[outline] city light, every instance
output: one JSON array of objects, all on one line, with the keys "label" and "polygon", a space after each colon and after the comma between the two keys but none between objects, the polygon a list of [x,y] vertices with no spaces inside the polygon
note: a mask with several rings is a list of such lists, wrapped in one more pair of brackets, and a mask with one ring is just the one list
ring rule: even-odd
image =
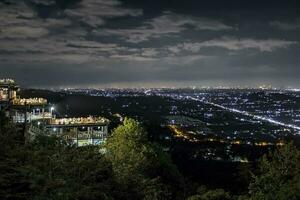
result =
[{"label": "city light", "polygon": [[254,119],[258,119],[264,121],[274,124],[286,127],[291,128],[295,130],[300,130],[300,127],[292,124],[288,124],[269,118],[252,114],[246,111],[242,111],[237,109],[231,108],[226,107],[212,102],[210,102],[200,99],[189,96],[185,97],[188,99],[190,99],[196,101],[200,101],[200,102],[214,106],[226,110],[230,112],[241,114],[245,116],[253,117]]}]

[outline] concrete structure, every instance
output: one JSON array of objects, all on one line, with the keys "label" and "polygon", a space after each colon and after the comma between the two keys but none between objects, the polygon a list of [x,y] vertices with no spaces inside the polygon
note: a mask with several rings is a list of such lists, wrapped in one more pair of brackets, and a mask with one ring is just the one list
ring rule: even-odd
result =
[{"label": "concrete structure", "polygon": [[19,90],[19,86],[16,84],[14,80],[10,79],[0,79],[0,110],[4,110],[9,108],[8,107],[11,105],[11,101],[14,99],[17,99],[17,91]]},{"label": "concrete structure", "polygon": [[53,115],[54,107],[49,106],[47,99],[41,98],[29,98],[27,99],[18,97],[16,93],[20,90],[13,79],[0,79],[0,110],[4,110],[15,124],[22,126],[25,141],[33,138],[38,134],[55,135],[78,146],[91,145],[96,145],[104,142],[108,134],[108,130],[109,120],[101,117],[92,117],[70,118],[62,118],[58,119]]},{"label": "concrete structure", "polygon": [[19,87],[14,80],[10,79],[0,79],[0,110],[5,110],[8,116],[12,119],[14,123],[19,123],[30,122],[33,120],[43,119],[52,117],[50,112],[46,112],[48,103],[46,99],[42,98],[28,98],[28,99],[17,97],[17,92],[19,91]]},{"label": "concrete structure", "polygon": [[17,86],[14,80],[10,79],[0,79],[0,101],[10,101],[8,100],[17,98],[16,94],[19,89],[19,86]]},{"label": "concrete structure", "polygon": [[13,122],[17,124],[20,123],[25,123],[25,119],[27,123],[28,123],[35,122],[33,121],[40,120],[51,119],[53,117],[51,112],[48,106],[30,106],[24,107],[26,106],[17,107],[13,106],[13,107],[10,111],[10,116]]},{"label": "concrete structure", "polygon": [[108,134],[108,130],[109,120],[101,117],[95,117],[89,116],[91,117],[71,118],[51,119],[44,124],[44,128],[49,135],[55,135],[61,137],[65,140],[77,145],[77,146],[94,145],[102,144],[106,139]]}]

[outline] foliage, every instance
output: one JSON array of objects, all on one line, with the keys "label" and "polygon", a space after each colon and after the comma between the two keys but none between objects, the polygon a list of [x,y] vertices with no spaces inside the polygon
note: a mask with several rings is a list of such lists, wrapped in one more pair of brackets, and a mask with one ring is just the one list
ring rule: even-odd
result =
[{"label": "foliage", "polygon": [[19,141],[18,136],[20,134],[4,115],[1,115],[0,153],[0,199],[67,199],[113,199],[113,194],[119,193],[113,188],[118,186],[114,181],[111,165],[100,152],[98,147],[77,148],[64,143],[58,138],[53,137],[39,136],[31,143],[25,144]]},{"label": "foliage", "polygon": [[208,190],[205,186],[198,187],[197,194],[190,197],[186,200],[230,200],[231,198],[229,193],[224,191],[223,189]]},{"label": "foliage", "polygon": [[23,166],[25,155],[23,150],[24,148],[18,133],[14,126],[6,116],[4,112],[0,112],[0,173],[0,199],[25,199],[27,195],[26,190],[28,190],[25,177],[20,173],[20,166]]},{"label": "foliage", "polygon": [[171,160],[162,150],[159,146],[151,144],[147,139],[147,134],[143,127],[137,122],[130,119],[126,119],[124,124],[116,129],[113,134],[108,140],[104,154],[102,147],[92,146],[82,147],[78,148],[69,144],[64,143],[60,138],[39,135],[31,142],[25,144],[19,141],[18,137],[19,133],[3,114],[1,118],[0,150],[4,153],[0,155],[0,199],[31,199],[35,200],[60,199],[64,200],[73,199],[87,200],[99,199],[103,200],[116,199],[170,199],[176,196],[181,197],[175,192],[180,192],[177,185],[182,184],[180,175],[175,165],[172,164]]},{"label": "foliage", "polygon": [[33,195],[32,199],[104,199],[113,199],[112,195],[113,193],[112,186],[116,183],[114,183],[112,171],[110,163],[104,158],[97,147],[90,146],[82,148],[78,148],[62,143],[58,138],[51,138],[44,136],[39,136],[29,148],[29,156],[26,164],[23,169],[23,172],[29,181],[30,186]]},{"label": "foliage", "polygon": [[183,195],[178,194],[180,187],[182,184],[182,179],[175,165],[173,165],[171,160],[162,150],[159,146],[150,143],[147,138],[147,134],[144,128],[135,120],[126,118],[123,125],[116,128],[108,139],[106,144],[107,156],[112,163],[113,169],[117,179],[124,188],[132,194],[135,194],[129,198],[144,199],[169,199],[179,198]]},{"label": "foliage", "polygon": [[273,153],[263,156],[259,164],[259,173],[254,178],[249,187],[249,191],[250,195],[249,199],[256,200],[295,200],[300,199],[300,151],[291,143],[279,148]]},{"label": "foliage", "polygon": [[160,146],[149,142],[147,133],[141,124],[132,119],[125,119],[124,124],[116,128],[108,139],[104,147],[90,146],[78,148],[69,144],[64,143],[60,138],[39,135],[31,142],[25,144],[17,128],[0,111],[0,200],[17,199],[50,200],[54,199],[63,200],[88,200],[99,199],[103,200],[118,199],[125,200],[129,199],[133,200],[137,199],[152,200],[185,199],[185,191],[193,191],[187,200],[227,200],[231,199],[246,200],[300,200],[300,151],[291,143],[278,148],[275,152],[263,156],[258,164],[257,173],[248,172],[251,166],[245,165],[241,167],[239,176],[244,183],[250,182],[248,195],[234,197],[222,189],[214,189],[210,190],[203,186],[199,187],[196,193],[192,183],[187,187],[184,183],[183,178],[169,156],[164,152]]}]

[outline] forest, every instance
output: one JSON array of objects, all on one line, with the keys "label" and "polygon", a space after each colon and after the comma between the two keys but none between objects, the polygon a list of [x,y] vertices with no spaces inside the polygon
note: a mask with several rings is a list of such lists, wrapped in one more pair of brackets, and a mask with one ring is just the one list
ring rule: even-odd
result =
[{"label": "forest", "polygon": [[300,151],[290,142],[262,156],[259,161],[239,168],[239,178],[246,188],[234,194],[222,188],[215,188],[201,184],[201,180],[191,180],[183,175],[168,153],[158,144],[149,140],[148,133],[141,123],[133,119],[126,118],[123,123],[113,130],[103,146],[87,146],[79,148],[53,136],[37,135],[34,140],[25,142],[20,131],[10,121],[5,115],[1,113],[0,124],[0,199],[19,199],[48,200],[52,199],[65,200],[111,200],[115,199],[126,200],[174,200],[265,200],[300,200]]}]

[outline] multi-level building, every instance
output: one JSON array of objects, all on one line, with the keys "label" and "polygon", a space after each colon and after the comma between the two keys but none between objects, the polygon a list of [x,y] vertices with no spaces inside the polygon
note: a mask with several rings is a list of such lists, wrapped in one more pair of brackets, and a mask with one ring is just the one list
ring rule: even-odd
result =
[{"label": "multi-level building", "polygon": [[11,104],[10,115],[14,123],[23,123],[26,121],[27,123],[31,123],[32,121],[39,120],[50,119],[53,117],[52,114],[52,108],[48,103],[46,99],[42,98],[32,98],[26,99],[22,98],[12,99]]},{"label": "multi-level building", "polygon": [[50,119],[52,116],[48,104],[47,99],[41,98],[32,98],[24,99],[26,98],[21,98],[16,94],[19,90],[19,86],[15,82],[14,80],[10,79],[0,79],[0,110],[5,110],[6,114],[12,119],[14,123],[18,123],[31,122],[32,120],[45,119]]},{"label": "multi-level building", "polygon": [[54,107],[49,105],[47,99],[41,98],[20,98],[17,94],[19,88],[13,79],[2,79],[0,82],[0,110],[4,110],[14,123],[18,125],[22,125],[24,132],[24,136],[28,139],[33,138],[38,134],[55,135],[61,138],[79,146],[100,144],[104,142],[108,134],[108,130],[109,120],[102,117],[94,117],[68,118],[57,118],[53,113]]},{"label": "multi-level building", "polygon": [[10,79],[0,79],[0,110],[8,109],[8,108],[10,105],[12,100],[17,98],[17,91],[19,90],[19,86],[16,84],[14,80]]},{"label": "multi-level building", "polygon": [[103,143],[107,137],[108,133],[108,128],[109,122],[106,118],[100,117],[96,117],[88,116],[90,117],[70,118],[61,118],[59,119],[53,118],[49,120],[45,120],[44,123],[42,121],[38,121],[35,125],[40,126],[43,131],[50,135],[55,135],[61,137],[65,140],[69,142],[78,146],[91,145],[95,145]]}]

